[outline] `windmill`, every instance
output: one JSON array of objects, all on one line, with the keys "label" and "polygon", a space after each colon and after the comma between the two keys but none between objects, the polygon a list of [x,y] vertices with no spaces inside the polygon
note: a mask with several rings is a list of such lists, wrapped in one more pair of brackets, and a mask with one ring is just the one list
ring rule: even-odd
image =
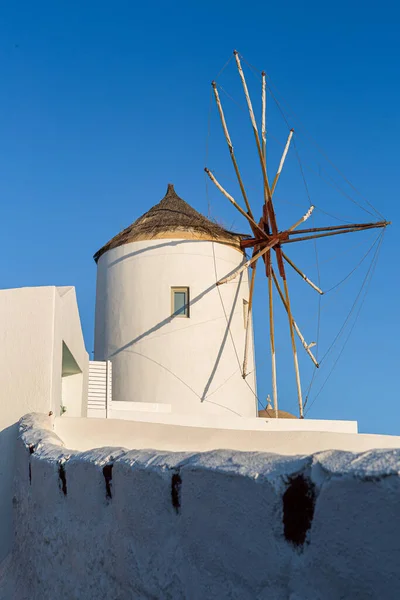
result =
[{"label": "windmill", "polygon": [[[279,230],[273,203],[273,198],[295,130],[290,130],[277,170],[271,185],[268,177],[266,161],[266,74],[262,71],[261,78],[262,83],[261,94],[262,103],[261,138],[259,132],[238,51],[234,50],[234,56],[241,81],[253,131],[263,179],[263,198],[261,216],[257,221],[251,208],[238,165],[218,90],[216,82],[212,81],[212,89],[226,141],[246,209],[242,208],[236,200],[226,190],[206,166],[205,171],[211,180],[220,191],[249,223],[253,236],[240,242],[242,249],[252,249],[252,256],[228,276],[218,281],[217,285],[225,284],[250,267],[252,271],[250,285],[248,311],[242,373],[244,379],[247,375],[247,358],[249,343],[249,325],[253,302],[256,271],[258,260],[262,259],[265,266],[265,274],[268,281],[270,346],[271,354],[273,403],[276,417],[278,416],[278,399],[276,369],[275,336],[273,296],[274,285],[286,311],[288,318],[295,373],[300,418],[304,418],[303,400],[295,333],[317,369],[319,364],[312,351],[313,343],[307,344],[293,316],[286,273],[286,264],[297,273],[310,286],[318,293],[322,295],[323,291],[305,275],[305,274],[282,249],[284,245],[309,240],[378,228],[384,228],[390,223],[385,220],[367,223],[355,223],[343,225],[311,228],[299,228],[312,214],[315,206],[310,206],[309,210],[287,229]],[[276,257],[277,271],[274,266],[273,255]]]}]

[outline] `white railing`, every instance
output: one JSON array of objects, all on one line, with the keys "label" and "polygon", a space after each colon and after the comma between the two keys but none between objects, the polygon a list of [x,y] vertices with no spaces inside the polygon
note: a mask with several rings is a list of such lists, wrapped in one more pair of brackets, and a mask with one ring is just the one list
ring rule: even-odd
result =
[{"label": "white railing", "polygon": [[88,401],[87,416],[97,418],[108,418],[108,412],[112,397],[112,365],[111,361],[89,361],[88,392]]}]

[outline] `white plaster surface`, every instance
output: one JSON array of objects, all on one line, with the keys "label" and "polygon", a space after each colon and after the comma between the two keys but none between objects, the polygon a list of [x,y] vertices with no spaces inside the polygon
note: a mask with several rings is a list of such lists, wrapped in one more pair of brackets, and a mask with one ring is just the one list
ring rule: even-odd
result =
[{"label": "white plaster surface", "polygon": [[356,421],[301,419],[283,419],[251,417],[239,417],[235,415],[184,414],[172,413],[170,405],[162,404],[115,402],[111,401],[108,406],[108,415],[110,419],[121,419],[135,421],[153,422],[178,425],[225,429],[237,429],[271,431],[325,431],[347,433],[357,433],[358,427]]},{"label": "white plaster surface", "polygon": [[80,389],[75,390],[78,395],[79,410],[75,410],[73,414],[83,414],[84,410],[83,406],[86,393],[84,382],[87,371],[88,357],[84,346],[74,287],[57,287],[46,287],[24,288],[0,290],[0,470],[0,560],[6,555],[11,543],[11,493],[14,459],[14,442],[16,435],[17,422],[23,414],[34,411],[59,413],[61,401],[62,383],[61,371],[62,365],[62,341],[66,343],[73,354],[82,371]]},{"label": "white plaster surface", "polygon": [[[244,380],[241,376],[245,339],[243,300],[249,300],[248,271],[226,285],[216,286],[216,281],[231,272],[244,261],[243,254],[229,245],[201,240],[173,239],[156,239],[129,243],[110,250],[99,258],[97,274],[95,345],[95,360],[111,360],[113,365],[113,400],[130,402],[165,403],[172,405],[172,410],[181,414],[229,414],[250,417],[256,417],[255,376],[253,337],[251,329],[248,368],[249,376]],[[175,286],[190,287],[190,318],[171,318],[171,289]]]},{"label": "white plaster surface", "polygon": [[62,377],[62,386],[61,391],[62,395],[61,400],[62,404],[67,410],[68,415],[72,417],[78,417],[82,416],[83,409],[88,399],[82,397],[82,393],[85,388],[83,387],[84,377],[84,373],[79,373]]},{"label": "white plaster surface", "polygon": [[347,433],[344,422],[344,433],[340,432],[339,426],[341,422],[332,422],[337,428],[328,429],[329,422],[321,422],[326,424],[326,430],[318,430],[319,421],[313,421],[314,429],[307,429],[308,421],[299,421],[297,429],[292,427],[293,419],[281,419],[279,424],[272,419],[268,421],[251,419],[245,421],[256,421],[250,429],[239,418],[237,425],[223,428],[202,426],[159,423],[141,420],[139,415],[136,421],[105,419],[79,419],[64,417],[55,419],[54,430],[64,440],[68,447],[81,451],[85,451],[95,447],[121,445],[129,448],[142,449],[151,448],[168,451],[191,451],[202,452],[221,448],[244,451],[262,451],[275,452],[286,455],[309,454],[325,450],[335,449],[359,452],[377,448],[400,448],[400,436],[393,436]]},{"label": "white plaster surface", "polygon": [[[0,573],[0,597],[4,600],[52,600],[56,598],[93,600],[168,599],[306,600],[369,599],[391,600],[400,597],[399,545],[400,449],[378,450],[361,453],[328,451],[306,456],[282,456],[270,453],[223,450],[201,453],[175,453],[117,448],[102,448],[82,453],[67,450],[52,430],[52,420],[43,416],[31,415],[21,420],[17,452],[15,497],[14,504],[16,539],[13,553],[2,566]],[[299,478],[305,484],[305,494],[296,492],[291,504],[287,499]],[[103,468],[112,464],[112,469],[107,491]],[[296,532],[302,530],[302,539],[295,542],[289,526],[294,523]],[[315,499],[307,504],[308,518],[304,521],[304,497]],[[60,474],[60,464],[65,475],[64,490]]]},{"label": "white plaster surface", "polygon": [[[120,417],[119,415],[134,415],[138,412],[147,414],[148,418],[152,418],[155,412],[164,414],[173,412],[171,404],[165,403],[122,402],[115,402],[111,400],[108,404],[108,413],[110,418],[125,418],[124,416]],[[185,417],[192,417],[187,415],[177,415],[177,418],[185,419]],[[212,419],[216,417],[211,417]]]}]

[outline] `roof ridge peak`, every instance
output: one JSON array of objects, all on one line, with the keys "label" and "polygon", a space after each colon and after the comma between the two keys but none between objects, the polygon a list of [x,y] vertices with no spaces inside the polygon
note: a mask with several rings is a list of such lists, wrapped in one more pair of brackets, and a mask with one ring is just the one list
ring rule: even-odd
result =
[{"label": "roof ridge peak", "polygon": [[212,240],[218,240],[238,246],[240,235],[227,230],[222,226],[211,220],[199,212],[177,194],[172,183],[168,183],[166,194],[160,201],[114,237],[93,256],[96,262],[105,251],[141,239],[152,239],[158,237],[166,237],[167,233],[182,231],[191,232],[194,238],[200,235]]}]

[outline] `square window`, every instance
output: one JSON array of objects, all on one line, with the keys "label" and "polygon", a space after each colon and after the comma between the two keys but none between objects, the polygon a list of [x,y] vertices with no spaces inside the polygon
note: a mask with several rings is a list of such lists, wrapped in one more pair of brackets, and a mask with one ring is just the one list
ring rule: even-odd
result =
[{"label": "square window", "polygon": [[171,298],[172,304],[171,311],[173,317],[189,317],[189,287],[171,287]]}]

